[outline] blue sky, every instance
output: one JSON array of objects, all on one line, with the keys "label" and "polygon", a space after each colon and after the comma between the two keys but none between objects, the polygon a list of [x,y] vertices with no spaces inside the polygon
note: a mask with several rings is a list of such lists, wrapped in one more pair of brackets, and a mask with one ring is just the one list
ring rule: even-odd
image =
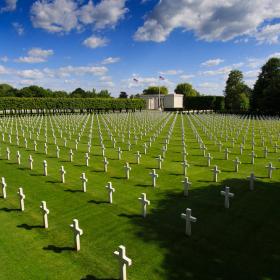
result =
[{"label": "blue sky", "polygon": [[[272,0],[150,0],[6,0],[0,0],[0,83],[8,83],[19,88],[34,84],[53,89],[70,91],[78,87],[86,89],[109,89],[115,97],[123,90],[131,94],[139,93],[149,85],[166,85],[172,93],[177,83],[189,82],[199,91],[205,94],[222,95],[228,73],[232,69],[239,69],[243,71],[245,80],[252,87],[261,66],[271,56],[280,57],[279,41],[280,31],[280,1]],[[159,75],[165,77],[164,82],[158,79]],[[139,82],[134,82],[135,77]]]}]

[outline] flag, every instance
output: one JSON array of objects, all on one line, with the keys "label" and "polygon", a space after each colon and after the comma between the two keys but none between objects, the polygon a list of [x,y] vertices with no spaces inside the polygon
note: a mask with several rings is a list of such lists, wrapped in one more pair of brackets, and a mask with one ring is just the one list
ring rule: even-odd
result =
[{"label": "flag", "polygon": [[159,76],[160,81],[161,80],[165,80],[166,79],[162,76]]},{"label": "flag", "polygon": [[133,78],[134,83],[135,82],[139,82],[139,80],[135,78]]}]

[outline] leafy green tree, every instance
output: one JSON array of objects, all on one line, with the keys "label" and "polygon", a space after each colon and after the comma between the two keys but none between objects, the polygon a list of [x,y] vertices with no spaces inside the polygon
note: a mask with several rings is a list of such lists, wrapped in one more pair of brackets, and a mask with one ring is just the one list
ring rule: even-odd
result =
[{"label": "leafy green tree", "polygon": [[226,82],[226,85],[224,93],[225,97],[225,106],[227,110],[236,111],[245,111],[249,109],[249,100],[251,91],[249,87],[244,83],[243,79],[243,75],[241,71],[237,70],[232,70],[229,74],[228,78]]},{"label": "leafy green tree", "polygon": [[159,88],[160,90],[160,94],[165,95],[169,94],[168,93],[168,89],[164,86],[159,87],[161,88],[155,86],[152,86],[148,87],[149,88],[143,90],[143,94],[146,95],[150,95],[159,94]]},{"label": "leafy green tree", "polygon": [[101,90],[97,95],[97,97],[102,98],[110,98],[111,97],[111,93],[107,90]]},{"label": "leafy green tree", "polygon": [[15,96],[14,93],[14,88],[11,86],[7,84],[0,84],[0,97],[4,97]]},{"label": "leafy green tree", "polygon": [[270,58],[266,63],[261,69],[261,73],[259,75],[254,87],[251,100],[251,106],[253,111],[264,113],[272,113],[272,114],[280,112],[280,58]]},{"label": "leafy green tree", "polygon": [[194,89],[191,84],[187,83],[181,83],[176,86],[175,93],[178,94],[183,94],[185,97],[198,96],[200,95],[199,92]]},{"label": "leafy green tree", "polygon": [[128,98],[128,94],[126,92],[122,91],[123,92],[120,92],[119,98]]},{"label": "leafy green tree", "polygon": [[81,88],[79,88],[75,89],[71,94],[70,92],[70,97],[77,98],[82,98],[86,96],[86,92]]}]

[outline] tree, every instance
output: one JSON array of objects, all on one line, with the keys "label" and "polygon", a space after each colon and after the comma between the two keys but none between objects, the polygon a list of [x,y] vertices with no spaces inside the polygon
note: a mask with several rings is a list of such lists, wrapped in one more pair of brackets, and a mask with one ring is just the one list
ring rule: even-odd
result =
[{"label": "tree", "polygon": [[228,78],[226,82],[226,85],[224,93],[225,97],[225,106],[227,110],[236,111],[245,111],[249,109],[249,99],[251,91],[251,89],[244,83],[243,79],[243,75],[241,71],[237,70],[232,70],[229,74]]},{"label": "tree", "polygon": [[111,93],[107,90],[101,90],[97,95],[97,97],[102,98],[110,98],[111,97]]},{"label": "tree", "polygon": [[13,90],[15,89],[11,86],[7,84],[0,84],[0,97],[5,97],[14,96]]},{"label": "tree", "polygon": [[183,94],[185,97],[198,96],[200,95],[199,92],[194,89],[191,84],[187,83],[181,83],[176,86],[175,93],[178,94]]},{"label": "tree", "polygon": [[253,111],[261,113],[280,113],[280,58],[270,58],[266,63],[261,69],[261,73],[259,75],[254,87],[251,99],[251,106]]},{"label": "tree", "polygon": [[146,95],[153,95],[157,94],[157,95],[159,94],[159,90],[160,90],[160,94],[165,95],[169,94],[168,93],[168,89],[164,86],[159,87],[153,86],[152,86],[148,87],[149,88],[143,90],[143,94]]},{"label": "tree", "polygon": [[120,92],[119,98],[128,98],[128,94],[127,93],[122,91],[123,92]]},{"label": "tree", "polygon": [[77,98],[81,98],[85,97],[86,93],[83,89],[79,88],[75,89],[71,94],[70,92],[70,97]]}]

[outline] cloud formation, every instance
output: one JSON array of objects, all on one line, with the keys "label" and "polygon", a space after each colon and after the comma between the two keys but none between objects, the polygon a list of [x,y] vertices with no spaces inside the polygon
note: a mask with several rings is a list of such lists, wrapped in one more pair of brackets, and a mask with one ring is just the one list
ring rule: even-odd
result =
[{"label": "cloud formation", "polygon": [[147,41],[162,42],[166,40],[173,30],[180,28],[184,30],[193,32],[198,39],[209,41],[227,41],[240,36],[254,36],[258,41],[265,42],[274,42],[278,41],[279,25],[267,25],[267,21],[280,17],[280,1],[268,0],[248,0],[245,2],[242,0],[194,0],[160,0],[152,12],[148,14],[143,25],[139,27],[133,38],[138,41]]},{"label": "cloud formation", "polygon": [[7,0],[3,1],[5,2],[3,7],[0,7],[0,13],[5,12],[10,12],[16,10],[17,4],[17,0]]},{"label": "cloud formation", "polygon": [[203,66],[211,67],[212,66],[216,66],[222,63],[223,61],[224,63],[224,60],[219,58],[215,59],[211,59],[206,61],[201,64]]},{"label": "cloud formation", "polygon": [[54,51],[50,49],[49,50],[45,50],[40,48],[33,48],[28,51],[28,55],[23,57],[18,57],[20,58],[16,59],[16,62],[27,63],[39,63],[46,62],[48,58],[54,54]]},{"label": "cloud formation", "polygon": [[90,36],[90,37],[83,41],[83,45],[84,45],[90,48],[94,48],[103,47],[107,45],[109,41],[108,40],[108,39],[95,36],[96,35],[94,35]]},{"label": "cloud formation", "polygon": [[125,6],[126,0],[101,0],[98,4],[94,5],[93,1],[89,0],[87,4],[81,5],[83,1],[67,0],[38,0],[31,6],[31,19],[34,27],[43,29],[51,33],[67,33],[73,30],[80,30],[88,24],[96,30],[100,30],[108,27],[113,28],[124,16],[128,10]]}]

